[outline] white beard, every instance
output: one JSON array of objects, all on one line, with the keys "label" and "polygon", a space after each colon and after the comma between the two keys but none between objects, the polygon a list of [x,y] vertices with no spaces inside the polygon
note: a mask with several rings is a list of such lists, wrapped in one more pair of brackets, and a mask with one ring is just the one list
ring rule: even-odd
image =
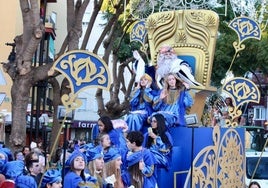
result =
[{"label": "white beard", "polygon": [[156,71],[157,75],[161,78],[164,78],[169,72],[170,74],[170,69],[172,64],[171,62],[177,59],[177,57],[174,53],[173,55],[169,56],[171,55],[166,56],[164,55],[160,55],[158,59],[157,66],[158,66]]}]

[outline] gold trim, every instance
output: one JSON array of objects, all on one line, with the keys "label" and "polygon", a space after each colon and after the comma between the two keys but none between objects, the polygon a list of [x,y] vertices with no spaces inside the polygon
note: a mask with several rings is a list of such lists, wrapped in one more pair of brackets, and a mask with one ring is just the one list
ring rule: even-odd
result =
[{"label": "gold trim", "polygon": [[187,188],[192,178],[192,187],[206,187],[210,186],[215,188],[222,187],[244,187],[245,183],[245,165],[244,146],[239,134],[235,129],[231,128],[226,129],[226,131],[221,137],[221,134],[219,126],[215,126],[213,129],[213,133],[212,137],[213,139],[214,145],[207,146],[200,151],[195,158],[192,163],[193,168],[192,172],[193,174],[191,176],[191,168],[189,171],[183,188]]}]

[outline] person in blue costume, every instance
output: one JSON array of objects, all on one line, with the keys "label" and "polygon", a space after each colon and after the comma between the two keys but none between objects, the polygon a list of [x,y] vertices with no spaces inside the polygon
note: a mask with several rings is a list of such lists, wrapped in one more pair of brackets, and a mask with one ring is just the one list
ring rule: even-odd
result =
[{"label": "person in blue costume", "polygon": [[10,161],[5,164],[5,168],[4,169],[3,174],[5,174],[6,179],[15,180],[16,178],[24,173],[25,166],[23,161],[19,160],[14,160],[16,161]]},{"label": "person in blue costume", "polygon": [[109,135],[110,134],[105,133],[101,133],[100,135],[99,133],[98,139],[98,143],[102,148],[103,153],[105,154],[111,146],[111,141]]},{"label": "person in blue costume", "polygon": [[164,87],[161,91],[160,95],[156,97],[155,96],[153,108],[156,112],[151,115],[158,114],[162,114],[165,118],[167,127],[178,126],[176,125],[182,126],[186,126],[185,117],[187,109],[191,107],[193,104],[193,99],[186,88],[181,79],[177,77],[177,75],[173,73],[169,73],[165,78],[164,83]]},{"label": "person in blue costume", "polygon": [[122,129],[119,128],[117,129],[114,128],[113,125],[111,118],[107,116],[103,116],[99,118],[98,123],[99,129],[99,133],[105,133],[109,134],[110,139],[111,141],[111,145],[114,146],[121,148],[126,148],[125,138],[124,137]]},{"label": "person in blue costume", "polygon": [[172,137],[167,128],[165,124],[165,119],[163,115],[161,114],[154,114],[156,115],[152,116],[151,122],[151,126],[152,127],[148,128],[148,132],[144,134],[145,140],[144,138],[143,146],[151,150],[155,157],[157,166],[159,168],[164,168],[169,169],[169,165],[171,160],[172,149],[173,145],[173,141]]},{"label": "person in blue costume", "polygon": [[[103,116],[98,119],[99,130],[100,134],[106,133],[109,135],[111,143],[111,147],[112,146],[119,148],[122,158],[124,159],[126,158],[126,154],[128,150],[127,148],[126,141],[123,131],[119,128],[115,129],[113,126],[113,124],[111,118],[107,116]],[[124,162],[126,160],[123,160],[123,164]]]},{"label": "person in blue costume", "polygon": [[62,186],[62,182],[61,171],[57,169],[48,169],[44,174],[42,179],[41,188],[61,188]]},{"label": "person in blue costume", "polygon": [[0,149],[0,173],[2,173],[4,169],[5,165],[8,161],[8,156],[6,152],[1,148]]},{"label": "person in blue costume", "polygon": [[64,188],[74,188],[97,187],[96,184],[96,179],[92,180],[92,178],[87,179],[84,172],[86,166],[87,160],[85,155],[78,150],[74,150],[72,154],[70,155],[65,164],[65,174],[67,171],[67,173],[64,177]]},{"label": "person in blue costume", "polygon": [[111,146],[104,155],[104,160],[106,175],[106,181],[113,185],[113,187],[117,188],[121,188],[128,187],[127,185],[125,186],[123,181],[121,171],[122,160],[119,149]]},{"label": "person in blue costume", "polygon": [[132,131],[127,134],[127,145],[130,151],[128,152],[127,159],[127,165],[131,180],[131,185],[132,185],[136,188],[156,188],[157,186],[156,173],[155,168],[155,164],[156,162],[154,157],[150,150],[143,147],[142,144],[144,140],[144,138],[143,134],[139,131]]},{"label": "person in blue costume", "polygon": [[88,171],[86,175],[96,179],[97,181],[97,185],[102,188],[105,187],[106,184],[104,180],[106,176],[105,174],[104,167],[104,161],[103,156],[104,158],[102,147],[100,146],[96,146],[94,147],[88,148],[85,152],[86,158],[87,156],[88,166]]},{"label": "person in blue costume", "polygon": [[147,118],[151,115],[153,111],[152,107],[154,95],[154,91],[151,89],[152,79],[149,75],[145,73],[141,76],[140,80],[137,84],[136,88],[132,91],[131,95],[130,104],[131,110],[129,114],[127,115],[125,120],[127,123],[128,127],[128,131],[139,131],[142,129],[143,125],[147,124]]},{"label": "person in blue costume", "polygon": [[21,175],[17,177],[15,181],[15,187],[18,188],[36,188],[38,187],[36,182],[34,178],[32,176],[26,175]]}]

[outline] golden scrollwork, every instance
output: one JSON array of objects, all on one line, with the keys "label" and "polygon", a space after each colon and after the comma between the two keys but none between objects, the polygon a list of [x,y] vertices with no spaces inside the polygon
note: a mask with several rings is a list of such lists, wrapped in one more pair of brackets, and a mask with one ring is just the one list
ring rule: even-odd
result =
[{"label": "golden scrollwork", "polygon": [[81,91],[91,87],[94,87],[102,89],[109,89],[111,84],[111,76],[107,65],[101,58],[94,54],[90,52],[82,50],[75,51],[70,51],[60,56],[54,64],[51,70],[56,70],[60,72],[67,79],[68,79],[71,92],[67,95],[62,95],[62,100],[63,104],[68,112],[77,108],[82,105],[82,102],[77,99],[78,93]]},{"label": "golden scrollwork", "polygon": [[65,107],[66,111],[66,114],[70,113],[71,111],[76,109],[80,107],[82,105],[82,101],[77,98],[79,96],[76,94],[70,93],[69,95],[65,94],[61,97],[62,102]]},{"label": "golden scrollwork", "polygon": [[[241,138],[238,133],[235,129],[231,128],[220,129],[219,126],[214,126],[212,135],[214,145],[211,145],[204,148],[199,152],[193,161],[192,170],[189,170],[184,186],[185,188],[190,186],[189,185],[192,177],[192,188],[197,187],[210,187],[217,188],[219,187],[224,188],[235,187],[239,187],[239,188],[244,186],[244,171],[245,167],[244,160],[244,147]],[[223,135],[221,137],[221,131],[225,131]]]},{"label": "golden scrollwork", "polygon": [[159,48],[163,45],[167,44],[174,48],[175,52],[180,56],[186,55],[187,56],[191,56],[196,59],[195,70],[195,78],[201,83],[206,86],[209,86],[210,82],[210,78],[213,62],[217,32],[219,19],[217,14],[215,12],[207,10],[179,10],[175,11],[168,11],[151,14],[147,19],[146,23],[146,27],[148,31],[148,39],[150,48],[150,52],[152,59],[152,64],[156,64]]},{"label": "golden scrollwork", "polygon": [[[101,84],[105,83],[107,81],[104,75],[103,74],[105,70],[104,67],[100,67],[100,71],[98,73],[97,70],[96,65],[91,61],[90,57],[84,58],[80,58],[76,60],[76,55],[69,55],[68,60],[62,60],[60,64],[63,70],[64,69],[70,69],[70,72],[73,78],[76,82],[75,82],[78,87],[79,85],[80,87],[81,83],[86,83],[90,82],[95,79],[98,78],[98,83]],[[82,76],[81,71],[85,71],[87,73]]]},{"label": "golden scrollwork", "polygon": [[135,37],[142,38],[145,34],[146,32],[145,27],[141,26],[143,25],[138,25],[137,27],[133,28],[133,31],[132,31],[135,36]]},{"label": "golden scrollwork", "polygon": [[236,31],[237,35],[238,33],[239,41],[247,40],[245,39],[249,38],[253,38],[260,39],[261,35],[261,30],[257,22],[254,20],[247,17],[236,17],[229,25],[229,27]]},{"label": "golden scrollwork", "polygon": [[258,88],[255,84],[255,83],[248,79],[241,77],[234,77],[226,82],[223,86],[223,90],[222,91],[232,98],[233,103],[233,107],[229,107],[228,110],[230,119],[225,120],[225,121],[226,126],[230,126],[235,127],[238,125],[236,119],[242,115],[241,107],[245,104],[250,102],[254,102],[259,103],[260,99],[260,93]]}]

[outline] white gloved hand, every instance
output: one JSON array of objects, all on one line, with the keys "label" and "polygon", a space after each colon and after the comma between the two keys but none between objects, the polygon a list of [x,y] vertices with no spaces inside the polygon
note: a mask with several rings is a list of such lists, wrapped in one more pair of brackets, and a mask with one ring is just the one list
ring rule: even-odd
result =
[{"label": "white gloved hand", "polygon": [[133,56],[136,60],[140,60],[141,57],[137,50],[134,50],[133,52]]}]

